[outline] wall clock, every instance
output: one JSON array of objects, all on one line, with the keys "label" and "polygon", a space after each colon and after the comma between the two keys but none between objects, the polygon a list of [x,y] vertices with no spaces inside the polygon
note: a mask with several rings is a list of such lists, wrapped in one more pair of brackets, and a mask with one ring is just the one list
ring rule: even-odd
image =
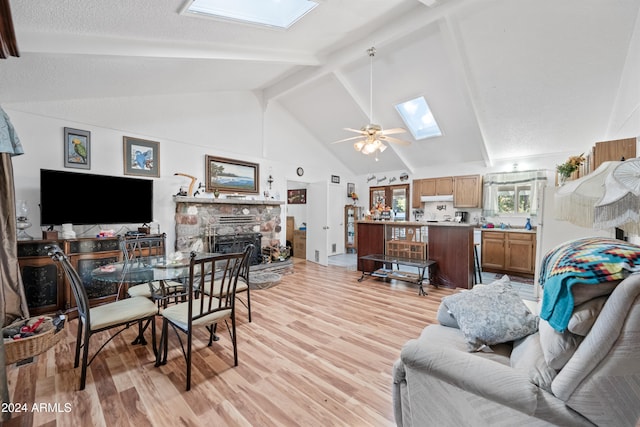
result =
[{"label": "wall clock", "polygon": [[297,175],[299,176],[303,176],[304,172],[304,169],[302,167],[298,167],[296,171]]}]

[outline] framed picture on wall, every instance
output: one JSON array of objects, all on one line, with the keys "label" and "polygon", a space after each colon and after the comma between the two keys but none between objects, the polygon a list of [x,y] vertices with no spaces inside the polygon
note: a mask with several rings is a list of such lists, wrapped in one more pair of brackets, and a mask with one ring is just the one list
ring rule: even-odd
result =
[{"label": "framed picture on wall", "polygon": [[206,192],[212,192],[216,191],[231,193],[258,193],[259,173],[259,164],[207,155],[205,164],[206,178]]},{"label": "framed picture on wall", "polygon": [[355,194],[355,184],[353,183],[347,183],[347,197],[351,197],[354,192]]},{"label": "framed picture on wall", "polygon": [[90,169],[91,165],[91,136],[89,131],[82,130],[65,127],[64,130],[64,166],[68,168],[73,168]]},{"label": "framed picture on wall", "polygon": [[290,204],[306,204],[306,189],[290,189],[292,190],[287,190],[287,203]]},{"label": "framed picture on wall", "polygon": [[125,136],[123,137],[124,145],[124,175],[133,175],[153,177],[160,177],[159,167],[160,161],[159,142],[152,141]]}]

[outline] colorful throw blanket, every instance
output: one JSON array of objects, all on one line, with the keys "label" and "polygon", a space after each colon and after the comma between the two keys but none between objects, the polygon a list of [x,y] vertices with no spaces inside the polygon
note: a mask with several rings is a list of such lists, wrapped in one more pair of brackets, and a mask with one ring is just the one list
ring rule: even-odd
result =
[{"label": "colorful throw blanket", "polygon": [[548,322],[556,330],[561,332],[566,329],[573,311],[574,303],[571,287],[575,284],[595,284],[623,279],[635,271],[640,271],[640,246],[623,241],[609,238],[592,237],[574,240],[558,246],[547,253],[542,262],[540,276],[540,284],[543,288],[543,297],[541,306],[540,317]]}]

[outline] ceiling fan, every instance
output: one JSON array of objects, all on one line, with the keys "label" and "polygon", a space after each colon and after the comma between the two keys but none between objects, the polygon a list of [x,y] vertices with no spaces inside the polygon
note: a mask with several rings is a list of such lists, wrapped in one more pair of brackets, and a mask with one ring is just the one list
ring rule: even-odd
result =
[{"label": "ceiling fan", "polygon": [[376,152],[376,161],[377,159],[377,152],[383,152],[387,147],[383,142],[390,142],[408,146],[410,142],[389,136],[400,133],[404,133],[407,131],[402,128],[396,128],[384,130],[381,125],[373,123],[373,58],[376,52],[375,46],[366,50],[371,61],[370,72],[370,106],[369,117],[370,123],[359,129],[343,128],[348,131],[358,133],[358,136],[347,138],[333,142],[333,144],[349,141],[357,140],[354,144],[354,148],[358,151],[368,155]]}]

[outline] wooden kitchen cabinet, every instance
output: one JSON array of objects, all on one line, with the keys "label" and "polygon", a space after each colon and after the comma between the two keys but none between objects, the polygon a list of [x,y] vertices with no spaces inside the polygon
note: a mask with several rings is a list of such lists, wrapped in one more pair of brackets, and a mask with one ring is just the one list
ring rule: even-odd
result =
[{"label": "wooden kitchen cabinet", "polygon": [[535,259],[536,245],[535,234],[531,233],[507,233],[507,245],[505,253],[505,270],[511,272],[522,273],[533,276],[535,268]]},{"label": "wooden kitchen cabinet", "polygon": [[413,181],[412,205],[414,209],[422,207],[421,196],[436,196],[453,195],[455,208],[482,208],[482,179],[481,175],[469,175],[467,176],[443,177],[436,178],[418,179]]},{"label": "wooden kitchen cabinet", "polygon": [[636,157],[636,138],[627,138],[623,139],[597,142],[593,148],[593,164],[592,169],[594,170],[604,162],[607,161],[619,161],[623,158],[628,159]]},{"label": "wooden kitchen cabinet", "polygon": [[429,196],[453,195],[453,177],[441,177],[437,178],[432,178],[423,180],[422,187],[422,196]]},{"label": "wooden kitchen cabinet", "polygon": [[482,250],[482,258],[481,262],[482,266],[482,270],[504,270],[505,266],[505,233],[498,231],[484,231],[483,229],[481,246]]},{"label": "wooden kitchen cabinet", "polygon": [[420,208],[422,204],[420,198],[423,196],[429,196],[454,195],[454,177],[439,177],[437,178],[430,178],[414,180],[413,182],[414,188],[412,198],[412,204],[413,208]]},{"label": "wooden kitchen cabinet", "polygon": [[469,175],[467,176],[457,176],[453,177],[453,193],[454,199],[453,203],[455,208],[482,208],[482,179],[481,175]]},{"label": "wooden kitchen cabinet", "polygon": [[497,231],[489,231],[483,230],[482,235],[482,258],[481,263],[483,271],[509,274],[509,273],[529,276],[533,276],[535,271],[536,236],[535,233],[521,232]]},{"label": "wooden kitchen cabinet", "polygon": [[421,208],[422,206],[421,198],[422,194],[422,185],[423,179],[415,179],[412,184],[413,188],[412,193],[412,208],[417,209]]}]

